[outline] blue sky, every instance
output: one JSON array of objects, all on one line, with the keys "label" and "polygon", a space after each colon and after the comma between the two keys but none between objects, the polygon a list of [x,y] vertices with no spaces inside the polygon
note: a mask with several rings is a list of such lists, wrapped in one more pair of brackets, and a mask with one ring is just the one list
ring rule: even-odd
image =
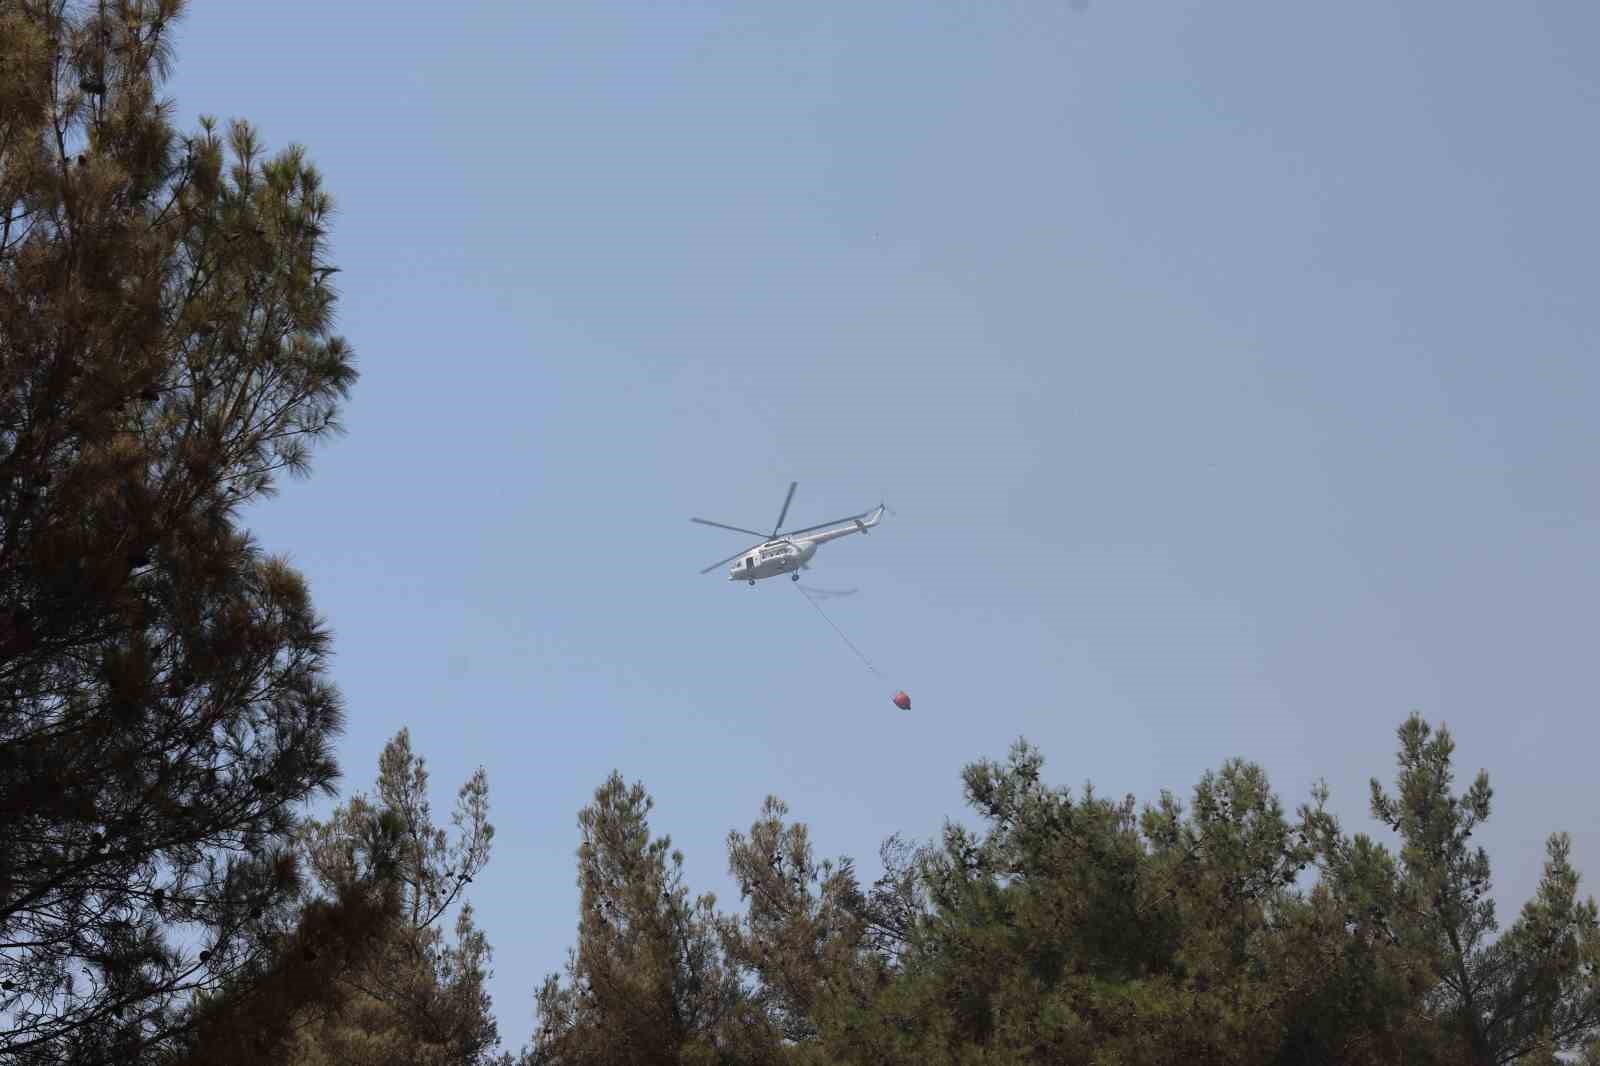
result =
[{"label": "blue sky", "polygon": [[[1053,780],[1151,799],[1235,755],[1262,762],[1291,809],[1324,776],[1350,828],[1367,828],[1367,778],[1392,778],[1395,727],[1414,708],[1457,733],[1461,778],[1490,769],[1497,810],[1483,831],[1506,920],[1536,883],[1546,833],[1567,828],[1592,891],[1600,869],[1592,771],[1600,625],[1596,278],[1600,8],[1580,0],[1497,5],[1236,3],[374,4],[193,3],[170,87],[184,127],[202,113],[253,120],[270,146],[305,143],[336,198],[341,321],[363,371],[342,438],[321,452],[314,475],[251,515],[261,541],[302,567],[338,639],[335,675],[349,702],[346,788],[368,787],[384,740],[405,725],[432,768],[440,808],[477,764],[490,773],[497,850],[473,898],[496,952],[495,1009],[512,1048],[532,1031],[531,995],[574,938],[576,813],[611,769],[645,782],[696,886],[734,906],[723,843],[775,792],[811,827],[819,850],[871,863],[884,835],[932,836],[961,809],[959,768],[1024,736],[1042,747]],[[862,590],[825,606],[888,679],[871,676],[784,581],[748,588],[696,570],[742,546],[737,535],[690,525],[689,516],[768,526],[794,478],[793,526],[890,503],[882,528],[822,548],[814,583]]]}]

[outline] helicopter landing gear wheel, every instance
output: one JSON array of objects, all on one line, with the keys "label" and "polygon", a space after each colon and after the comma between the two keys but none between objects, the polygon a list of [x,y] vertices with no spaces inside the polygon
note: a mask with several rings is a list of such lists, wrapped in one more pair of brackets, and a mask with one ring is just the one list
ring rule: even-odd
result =
[{"label": "helicopter landing gear wheel", "polygon": [[800,577],[799,571],[794,571],[796,572],[791,573],[791,580],[797,582]]},{"label": "helicopter landing gear wheel", "polygon": [[748,583],[752,587],[754,587],[756,583],[755,579],[750,579]]}]

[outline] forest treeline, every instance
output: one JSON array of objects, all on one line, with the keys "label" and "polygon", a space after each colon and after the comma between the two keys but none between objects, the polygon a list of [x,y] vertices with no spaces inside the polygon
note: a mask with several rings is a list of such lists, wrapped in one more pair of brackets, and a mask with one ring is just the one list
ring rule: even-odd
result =
[{"label": "forest treeline", "polygon": [[881,875],[863,884],[850,860],[819,861],[806,828],[772,797],[748,831],[729,835],[729,870],[739,886],[743,913],[721,914],[710,897],[690,898],[668,839],[651,833],[647,792],[613,775],[580,815],[578,939],[563,979],[552,976],[538,995],[539,1027],[527,1061],[539,1063],[951,1063],[1351,1063],[1554,1063],[1566,1051],[1600,1062],[1600,941],[1594,901],[1579,898],[1566,835],[1552,834],[1538,891],[1504,931],[1495,918],[1488,857],[1470,839],[1491,808],[1487,774],[1454,791],[1451,736],[1414,715],[1399,728],[1399,767],[1391,788],[1372,781],[1371,812],[1399,848],[1345,830],[1328,810],[1323,789],[1288,816],[1259,766],[1236,759],[1205,775],[1185,798],[1167,792],[1147,806],[1046,785],[1039,751],[1019,740],[1004,762],[981,760],[964,769],[965,796],[981,827],[947,824],[942,839],[912,848],[893,838],[881,850]]},{"label": "forest treeline", "polygon": [[1600,1064],[1600,932],[1562,834],[1551,834],[1539,889],[1504,925],[1494,911],[1489,859],[1472,839],[1493,798],[1485,774],[1458,789],[1450,733],[1413,716],[1398,728],[1398,770],[1369,797],[1379,839],[1341,827],[1322,791],[1287,813],[1259,766],[1238,760],[1146,805],[1048,786],[1040,754],[1026,744],[963,771],[975,828],[949,823],[938,840],[886,842],[870,880],[848,859],[820,859],[807,829],[774,797],[727,844],[737,906],[693,893],[643,786],[613,774],[578,815],[576,938],[564,972],[527,991],[537,1016],[531,1044],[503,1050],[487,988],[492,952],[468,899],[475,880],[492,876],[489,783],[481,769],[460,786],[448,817],[434,814],[426,761],[399,727],[380,755],[372,790],[348,794],[319,820],[308,801],[339,798],[333,749],[346,712],[328,671],[329,636],[299,573],[255,544],[240,516],[287,474],[304,474],[357,379],[351,348],[332,331],[331,199],[302,149],[268,153],[243,121],[178,132],[160,92],[181,0],[0,0],[0,1063],[23,1065],[729,1064],[1552,1063],[1575,1055]]}]

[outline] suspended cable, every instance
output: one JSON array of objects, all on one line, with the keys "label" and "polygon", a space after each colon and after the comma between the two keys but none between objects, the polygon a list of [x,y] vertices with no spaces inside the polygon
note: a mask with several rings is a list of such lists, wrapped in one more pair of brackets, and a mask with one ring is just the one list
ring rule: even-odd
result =
[{"label": "suspended cable", "polygon": [[849,648],[867,667],[871,672],[881,680],[886,680],[872,663],[849,639],[843,632],[823,610],[819,604],[796,585],[796,589],[802,596],[823,618]]}]

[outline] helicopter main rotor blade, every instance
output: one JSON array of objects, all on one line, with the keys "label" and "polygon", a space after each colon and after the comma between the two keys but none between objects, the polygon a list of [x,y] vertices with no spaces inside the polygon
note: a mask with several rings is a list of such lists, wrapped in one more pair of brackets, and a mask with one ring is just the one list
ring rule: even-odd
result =
[{"label": "helicopter main rotor blade", "polygon": [[773,531],[772,536],[776,536],[778,531],[782,526],[797,486],[797,481],[792,481],[789,487],[787,495],[776,524]]},{"label": "helicopter main rotor blade", "polygon": [[761,532],[711,521],[696,517],[690,521],[705,525],[739,532],[758,537],[763,538],[763,540],[770,539],[769,535]]},{"label": "helicopter main rotor blade", "polygon": [[747,548],[713,564],[701,570],[699,573],[703,575],[719,567],[724,565],[745,554],[749,549]]}]

